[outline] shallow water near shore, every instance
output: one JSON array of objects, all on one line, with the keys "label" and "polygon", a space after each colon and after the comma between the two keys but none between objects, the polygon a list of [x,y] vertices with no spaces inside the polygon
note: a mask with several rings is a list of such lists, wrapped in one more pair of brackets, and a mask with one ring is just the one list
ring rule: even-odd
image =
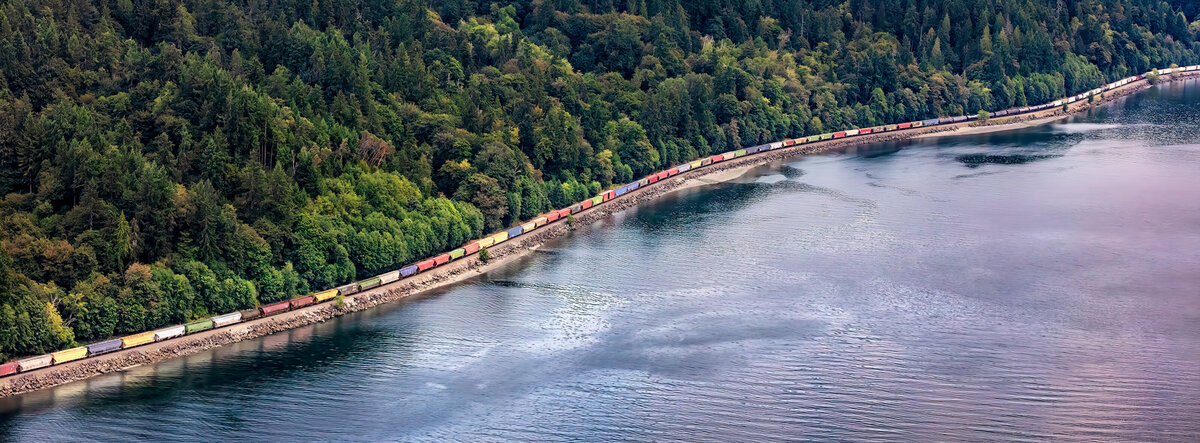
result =
[{"label": "shallow water near shore", "polygon": [[199,354],[0,400],[0,441],[41,440],[614,440],[1115,440],[1186,441],[1200,434],[1200,196],[1200,82],[1194,80],[1157,87],[1061,122],[1007,132],[903,141],[763,166],[732,182],[688,189],[559,239],[500,271],[414,299]]}]

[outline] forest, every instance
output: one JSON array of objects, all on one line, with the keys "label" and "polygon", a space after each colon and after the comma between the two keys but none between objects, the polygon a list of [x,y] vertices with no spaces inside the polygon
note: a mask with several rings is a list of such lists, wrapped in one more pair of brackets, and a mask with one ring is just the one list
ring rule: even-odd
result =
[{"label": "forest", "polygon": [[1143,0],[692,0],[435,0],[3,0],[0,11],[0,359],[35,354],[284,299],[396,268],[669,165],[738,147],[843,128],[979,112],[1051,100],[1155,67],[1200,63],[1200,24],[1194,4]]}]

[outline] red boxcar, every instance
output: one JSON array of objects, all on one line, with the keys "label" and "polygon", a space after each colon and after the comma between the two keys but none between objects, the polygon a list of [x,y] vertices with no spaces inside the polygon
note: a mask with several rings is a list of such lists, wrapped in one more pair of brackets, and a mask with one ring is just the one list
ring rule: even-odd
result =
[{"label": "red boxcar", "polygon": [[861,135],[864,134],[868,134],[872,133],[873,129],[874,128],[863,128],[859,130],[859,134]]},{"label": "red boxcar", "polygon": [[290,306],[290,301],[282,301],[280,302],[273,303],[266,305],[260,306],[260,311],[263,316],[267,316],[276,314],[284,312],[288,310]]},{"label": "red boxcar", "polygon": [[712,163],[723,161],[723,156],[719,155],[715,155],[710,157]]},{"label": "red boxcar", "polygon": [[655,183],[658,181],[658,177],[657,174],[647,176],[649,183]]},{"label": "red boxcar", "polygon": [[568,208],[563,208],[565,209],[562,209],[558,212],[559,218],[563,218],[570,214],[572,209]]},{"label": "red boxcar", "polygon": [[315,296],[310,295],[296,298],[289,301],[290,307],[294,309],[312,304],[315,300]]},{"label": "red boxcar", "polygon": [[15,374],[17,371],[19,366],[17,362],[11,362],[0,365],[0,376],[5,376]]},{"label": "red boxcar", "polygon": [[846,132],[842,131],[843,132],[835,132],[833,138],[837,139],[838,138],[842,138],[846,136]]},{"label": "red boxcar", "polygon": [[667,171],[668,172],[668,176],[673,176],[678,174],[679,173],[678,168],[672,168]]},{"label": "red boxcar", "polygon": [[418,271],[425,271],[430,269],[435,266],[435,261],[431,259],[417,263]]},{"label": "red boxcar", "polygon": [[663,171],[659,173],[658,172],[657,176],[660,181],[670,176],[669,172],[667,171]]},{"label": "red boxcar", "polygon": [[788,147],[796,145],[796,140],[794,139],[785,139],[783,143],[783,147]]},{"label": "red boxcar", "polygon": [[560,215],[558,211],[553,211],[543,215],[547,218],[547,223],[552,223],[556,221],[560,218]]},{"label": "red boxcar", "polygon": [[441,265],[449,262],[451,257],[447,254],[442,254],[437,256],[433,259],[436,265]]},{"label": "red boxcar", "polygon": [[593,202],[589,199],[590,200],[585,200],[581,202],[582,209],[587,209],[593,206]]},{"label": "red boxcar", "polygon": [[610,190],[603,193],[603,201],[607,202],[614,198],[615,198],[615,190]]},{"label": "red boxcar", "polygon": [[901,123],[897,125],[898,129],[906,129],[911,128],[911,123],[909,122],[905,122],[907,123]]},{"label": "red boxcar", "polygon": [[479,242],[472,242],[463,247],[465,254],[473,254],[479,251],[480,247]]}]

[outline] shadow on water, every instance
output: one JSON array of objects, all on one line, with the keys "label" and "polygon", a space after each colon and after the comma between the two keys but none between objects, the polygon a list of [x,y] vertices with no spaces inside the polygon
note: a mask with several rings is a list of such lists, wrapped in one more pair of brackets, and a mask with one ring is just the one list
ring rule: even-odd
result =
[{"label": "shadow on water", "polygon": [[1059,158],[1064,155],[1058,154],[1041,154],[1037,155],[1021,154],[1014,154],[1004,155],[977,153],[956,156],[956,160],[970,168],[976,168],[988,164],[1015,165],[1029,163],[1035,161]]}]

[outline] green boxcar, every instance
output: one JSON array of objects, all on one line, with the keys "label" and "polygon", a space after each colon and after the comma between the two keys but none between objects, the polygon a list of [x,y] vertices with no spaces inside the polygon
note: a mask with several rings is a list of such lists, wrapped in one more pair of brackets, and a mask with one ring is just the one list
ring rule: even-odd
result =
[{"label": "green boxcar", "polygon": [[211,318],[207,319],[199,320],[185,324],[185,330],[187,334],[190,334],[206,330],[213,328],[214,324]]},{"label": "green boxcar", "polygon": [[833,133],[826,133],[820,135],[820,140],[828,140],[833,138]]},{"label": "green boxcar", "polygon": [[885,126],[885,130],[888,131],[893,131],[898,129],[898,125],[896,124],[890,124]]},{"label": "green boxcar", "polygon": [[360,289],[365,290],[374,288],[380,286],[382,280],[378,277],[374,277],[358,282]]},{"label": "green boxcar", "polygon": [[594,205],[598,205],[602,203],[603,201],[603,196],[597,196],[591,199]]},{"label": "green boxcar", "polygon": [[743,156],[747,154],[747,152],[745,149],[741,149],[734,152],[734,158]]},{"label": "green boxcar", "polygon": [[465,251],[463,248],[459,248],[449,252],[449,256],[453,259],[457,259],[462,257],[465,255]]},{"label": "green boxcar", "polygon": [[810,143],[815,142],[820,140],[820,135],[815,135],[807,137],[806,141]]}]

